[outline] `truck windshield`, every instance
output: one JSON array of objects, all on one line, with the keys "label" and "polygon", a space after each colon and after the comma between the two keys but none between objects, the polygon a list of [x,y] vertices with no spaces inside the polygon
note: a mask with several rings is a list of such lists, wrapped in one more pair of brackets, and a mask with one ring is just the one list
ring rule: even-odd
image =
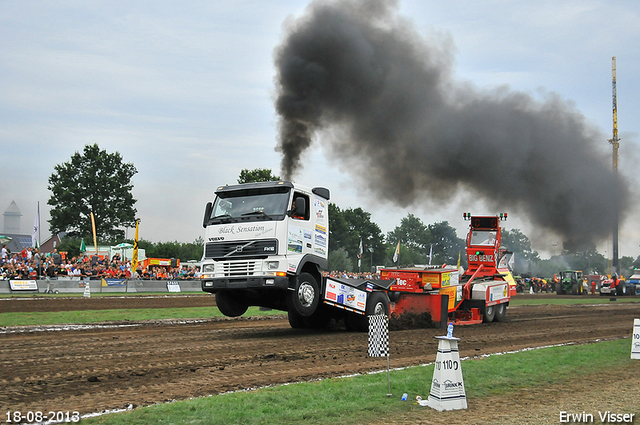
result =
[{"label": "truck windshield", "polygon": [[474,230],[471,234],[470,245],[477,245],[494,246],[496,241],[496,237],[497,231],[492,231]]},{"label": "truck windshield", "polygon": [[219,194],[215,200],[210,218],[210,222],[223,221],[230,221],[258,219],[283,219],[286,213],[289,197],[289,191],[281,188],[273,188],[275,189],[245,190]]}]

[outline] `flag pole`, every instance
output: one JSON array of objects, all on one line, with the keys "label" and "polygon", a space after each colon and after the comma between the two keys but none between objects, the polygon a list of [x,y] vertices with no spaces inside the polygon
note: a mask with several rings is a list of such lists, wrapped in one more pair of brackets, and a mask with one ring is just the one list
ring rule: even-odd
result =
[{"label": "flag pole", "polygon": [[37,206],[38,224],[38,249],[40,249],[41,241],[41,234],[40,215],[39,206],[39,202],[38,200]]},{"label": "flag pole", "polygon": [[388,352],[387,354],[387,369],[388,387],[388,391],[387,396],[390,397],[392,396],[390,384],[390,356]]}]

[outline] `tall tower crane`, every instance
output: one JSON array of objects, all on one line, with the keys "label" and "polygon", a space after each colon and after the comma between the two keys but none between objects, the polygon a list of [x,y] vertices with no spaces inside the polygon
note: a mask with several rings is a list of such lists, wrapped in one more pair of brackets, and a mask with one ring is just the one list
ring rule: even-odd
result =
[{"label": "tall tower crane", "polygon": [[[613,110],[613,137],[607,141],[612,144],[613,150],[613,167],[614,177],[617,181],[618,165],[618,159],[619,143],[617,121],[617,105],[616,60],[615,55],[612,59],[612,88]],[[618,201],[618,194],[616,191],[614,205],[612,230],[613,234],[613,256],[612,260],[613,272],[619,274],[619,270],[618,235],[619,220]]]}]

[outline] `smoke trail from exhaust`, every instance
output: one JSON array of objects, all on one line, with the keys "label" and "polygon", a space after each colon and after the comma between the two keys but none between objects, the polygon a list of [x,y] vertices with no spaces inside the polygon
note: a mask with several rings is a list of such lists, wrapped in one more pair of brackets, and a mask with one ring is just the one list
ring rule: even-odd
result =
[{"label": "smoke trail from exhaust", "polygon": [[275,52],[275,63],[278,71],[276,108],[280,117],[278,150],[282,153],[281,175],[290,180],[301,167],[301,156],[320,132],[332,155],[379,196],[403,207],[419,203],[434,205],[451,199],[463,190],[482,198],[498,211],[524,212],[534,224],[576,243],[597,242],[610,234],[613,211],[626,211],[628,198],[629,188],[612,172],[611,159],[596,145],[605,143],[606,137],[569,103],[550,93],[542,102],[526,94],[503,88],[485,91],[452,80],[452,60],[445,46],[431,46],[417,34],[410,23],[398,16],[395,1],[375,0],[345,0],[338,2],[313,2],[302,17],[289,22],[285,39]]}]

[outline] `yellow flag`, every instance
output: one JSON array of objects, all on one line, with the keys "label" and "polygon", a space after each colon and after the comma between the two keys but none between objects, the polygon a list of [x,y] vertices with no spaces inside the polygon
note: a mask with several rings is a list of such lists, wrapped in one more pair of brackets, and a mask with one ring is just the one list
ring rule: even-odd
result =
[{"label": "yellow flag", "polygon": [[98,251],[97,248],[97,244],[96,231],[95,220],[93,212],[91,212],[91,218],[93,235],[95,251],[96,255]]},{"label": "yellow flag", "polygon": [[457,263],[457,268],[459,271],[460,267],[461,254],[459,250],[459,255]]},{"label": "yellow flag", "polygon": [[139,221],[136,221],[136,228],[134,242],[133,250],[133,254],[131,264],[131,270],[132,274],[136,272],[138,263],[138,237]]}]

